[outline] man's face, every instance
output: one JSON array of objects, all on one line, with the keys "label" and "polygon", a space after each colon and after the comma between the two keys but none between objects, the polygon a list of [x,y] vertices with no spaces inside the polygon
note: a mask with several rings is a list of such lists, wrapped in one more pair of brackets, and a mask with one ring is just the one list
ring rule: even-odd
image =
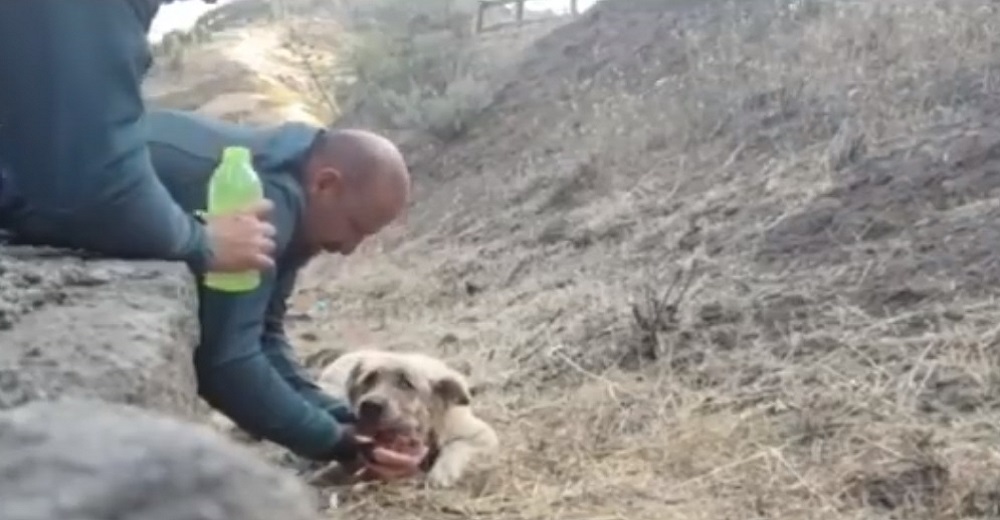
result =
[{"label": "man's face", "polygon": [[304,218],[303,241],[309,253],[314,254],[321,251],[350,255],[364,239],[380,231],[392,218],[379,204],[377,193],[365,193],[366,190],[350,186],[339,172],[333,169],[325,169],[314,175],[308,189]]}]

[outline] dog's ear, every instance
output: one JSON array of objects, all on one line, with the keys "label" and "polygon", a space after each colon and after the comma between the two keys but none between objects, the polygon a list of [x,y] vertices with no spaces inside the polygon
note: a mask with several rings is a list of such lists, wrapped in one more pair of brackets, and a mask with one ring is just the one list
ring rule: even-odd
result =
[{"label": "dog's ear", "polygon": [[361,389],[360,388],[360,381],[365,372],[363,364],[360,360],[350,369],[345,384],[348,396],[349,402],[355,402]]},{"label": "dog's ear", "polygon": [[449,375],[436,381],[433,386],[434,393],[446,403],[459,406],[467,406],[471,403],[472,397],[470,392],[466,385],[457,377]]}]

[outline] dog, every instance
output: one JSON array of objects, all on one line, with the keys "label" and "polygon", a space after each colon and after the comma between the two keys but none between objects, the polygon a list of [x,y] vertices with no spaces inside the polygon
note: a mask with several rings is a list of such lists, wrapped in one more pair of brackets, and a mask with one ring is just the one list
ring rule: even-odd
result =
[{"label": "dog", "polygon": [[472,395],[466,377],[437,358],[415,352],[399,352],[371,349],[349,351],[331,362],[319,373],[316,383],[324,392],[348,402],[357,417],[357,431],[377,439],[401,435],[422,440],[430,450],[425,462],[427,483],[434,487],[451,487],[463,478],[470,466],[494,454],[499,446],[498,436],[492,427],[474,414],[471,408]]}]

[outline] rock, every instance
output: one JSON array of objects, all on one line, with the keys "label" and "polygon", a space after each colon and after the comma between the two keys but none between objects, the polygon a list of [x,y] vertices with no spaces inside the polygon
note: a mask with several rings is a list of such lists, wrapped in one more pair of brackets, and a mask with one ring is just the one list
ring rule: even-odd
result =
[{"label": "rock", "polygon": [[66,395],[135,405],[189,418],[205,408],[197,399],[192,356],[197,339],[196,299],[191,278],[185,266],[179,263],[85,260],[57,250],[9,247],[0,249],[0,347],[0,410],[22,405],[32,401],[53,399]]},{"label": "rock", "polygon": [[53,402],[37,402],[0,413],[0,501],[3,520],[275,520],[317,519],[317,498],[298,478],[264,462],[246,449],[229,442],[207,427],[190,424],[125,405],[62,398]]}]

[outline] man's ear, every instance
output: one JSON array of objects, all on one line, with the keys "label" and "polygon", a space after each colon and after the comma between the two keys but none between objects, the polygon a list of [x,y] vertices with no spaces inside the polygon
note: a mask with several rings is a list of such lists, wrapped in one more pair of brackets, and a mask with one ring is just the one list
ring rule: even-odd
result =
[{"label": "man's ear", "polygon": [[447,376],[433,383],[433,393],[440,398],[446,403],[458,406],[467,406],[471,403],[472,397],[467,387],[457,377],[451,376]]},{"label": "man's ear", "polygon": [[343,189],[344,181],[344,176],[338,169],[331,167],[323,167],[316,171],[313,176],[312,183],[313,190],[317,192],[331,192],[338,193]]}]

